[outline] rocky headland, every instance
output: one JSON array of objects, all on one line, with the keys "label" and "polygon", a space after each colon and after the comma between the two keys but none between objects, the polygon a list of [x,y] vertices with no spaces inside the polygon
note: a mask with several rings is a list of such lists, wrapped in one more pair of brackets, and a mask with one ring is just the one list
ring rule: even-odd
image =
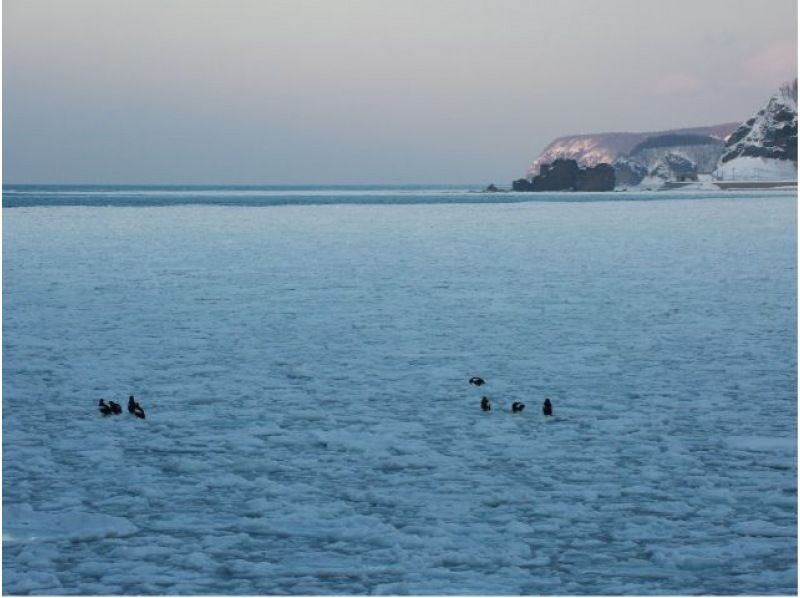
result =
[{"label": "rocky headland", "polygon": [[644,133],[607,133],[566,136],[552,141],[532,163],[524,178],[513,181],[514,191],[610,191],[616,188],[660,188],[666,184],[706,184],[724,181],[788,182],[797,180],[797,80],[780,88],[761,109],[745,122]]}]

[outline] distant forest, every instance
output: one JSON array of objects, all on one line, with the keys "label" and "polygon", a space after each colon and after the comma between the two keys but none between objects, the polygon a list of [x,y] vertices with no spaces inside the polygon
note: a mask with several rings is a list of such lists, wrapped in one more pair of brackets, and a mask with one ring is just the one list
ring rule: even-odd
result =
[{"label": "distant forest", "polygon": [[631,152],[631,155],[643,150],[661,147],[676,146],[683,146],[711,144],[720,145],[721,140],[706,135],[684,134],[667,134],[648,138],[635,146]]}]

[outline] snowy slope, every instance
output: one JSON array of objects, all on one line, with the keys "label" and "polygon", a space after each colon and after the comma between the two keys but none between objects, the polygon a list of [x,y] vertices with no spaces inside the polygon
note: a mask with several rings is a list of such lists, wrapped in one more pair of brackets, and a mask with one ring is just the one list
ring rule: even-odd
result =
[{"label": "snowy slope", "polygon": [[797,79],[793,84],[784,86],[770,98],[765,106],[740,126],[729,138],[719,163],[717,175],[724,180],[796,180],[797,176]]},{"label": "snowy slope", "polygon": [[789,160],[783,160],[759,157],[740,156],[720,164],[715,174],[720,180],[727,181],[797,181],[797,162]]},{"label": "snowy slope", "polygon": [[550,143],[532,163],[527,172],[528,177],[538,174],[540,165],[551,163],[558,158],[569,158],[574,159],[582,166],[593,166],[602,162],[611,164],[618,156],[630,153],[636,146],[650,138],[667,135],[678,134],[685,134],[708,135],[719,139],[723,139],[736,129],[739,123],[727,123],[719,125],[651,132],[634,133],[624,132],[572,135],[558,138]]},{"label": "snowy slope", "polygon": [[710,140],[710,143],[685,145],[672,145],[640,149],[636,149],[630,154],[630,159],[643,165],[650,171],[654,169],[670,155],[679,155],[690,161],[696,165],[696,170],[701,173],[712,173],[715,169],[723,150],[723,140]]}]

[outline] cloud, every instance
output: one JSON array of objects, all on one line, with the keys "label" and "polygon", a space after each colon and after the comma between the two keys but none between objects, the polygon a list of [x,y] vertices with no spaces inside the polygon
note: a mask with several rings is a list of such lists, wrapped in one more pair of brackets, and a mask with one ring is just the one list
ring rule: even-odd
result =
[{"label": "cloud", "polygon": [[672,95],[689,94],[694,93],[702,89],[703,85],[702,81],[694,75],[684,72],[677,72],[663,76],[648,83],[643,86],[643,91],[648,94],[655,95]]},{"label": "cloud", "polygon": [[795,77],[797,73],[797,42],[793,40],[783,40],[771,44],[746,59],[743,64],[744,70],[751,79],[777,84]]}]

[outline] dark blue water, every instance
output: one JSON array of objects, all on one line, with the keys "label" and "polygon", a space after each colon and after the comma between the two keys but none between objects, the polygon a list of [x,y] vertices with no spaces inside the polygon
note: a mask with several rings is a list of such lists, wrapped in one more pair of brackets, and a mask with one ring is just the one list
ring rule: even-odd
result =
[{"label": "dark blue water", "polygon": [[[396,204],[460,204],[542,202],[574,202],[658,200],[684,198],[697,199],[725,196],[736,196],[737,192],[703,191],[584,193],[515,193],[511,192],[483,193],[477,185],[472,188],[462,185],[406,185],[398,186],[376,185],[325,186],[319,185],[299,186],[293,185],[245,186],[197,186],[175,185],[168,186],[96,185],[4,185],[3,190],[3,207],[60,206],[151,206],[201,205],[248,206],[363,204],[387,205]],[[776,195],[776,191],[751,192],[746,193],[747,197]]]}]

